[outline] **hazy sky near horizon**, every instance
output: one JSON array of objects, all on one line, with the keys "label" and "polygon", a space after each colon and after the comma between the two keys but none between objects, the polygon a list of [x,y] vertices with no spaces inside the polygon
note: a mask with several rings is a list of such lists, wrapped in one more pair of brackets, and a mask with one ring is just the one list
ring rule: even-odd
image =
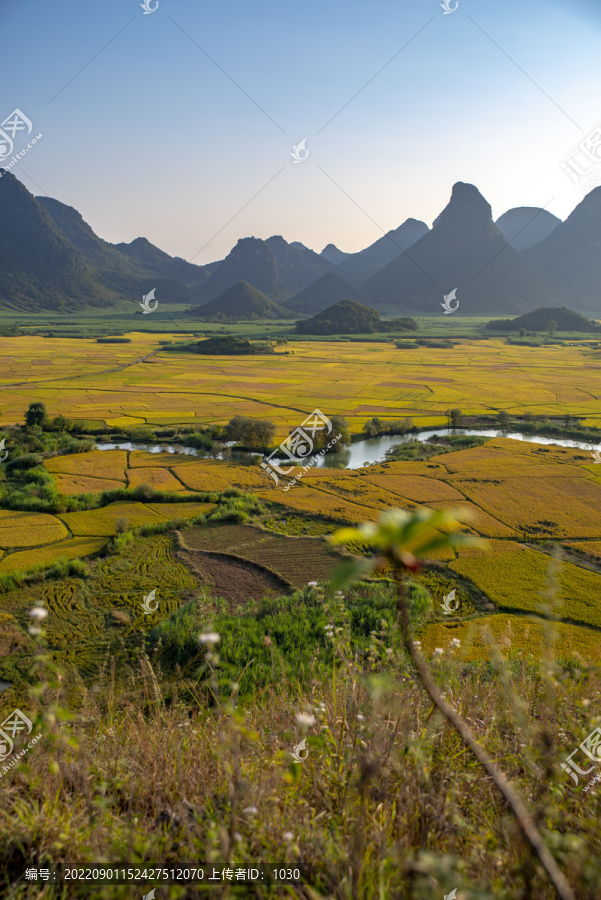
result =
[{"label": "hazy sky near horizon", "polygon": [[[330,241],[346,251],[358,251],[412,215],[430,224],[447,203],[455,181],[473,182],[491,204],[495,218],[512,206],[543,206],[564,219],[584,195],[561,168],[561,162],[601,120],[601,3],[594,0],[461,0],[455,13],[444,15],[439,0],[306,0],[290,4],[274,0],[160,0],[157,11],[144,16],[139,0],[27,0],[0,0],[4,72],[0,121],[20,107],[43,137],[11,170],[34,194],[46,194],[76,208],[100,236],[115,243],[142,235],[171,254],[203,263],[225,256],[239,237],[281,234],[319,251]],[[309,157],[295,164],[290,150],[305,138]]]}]

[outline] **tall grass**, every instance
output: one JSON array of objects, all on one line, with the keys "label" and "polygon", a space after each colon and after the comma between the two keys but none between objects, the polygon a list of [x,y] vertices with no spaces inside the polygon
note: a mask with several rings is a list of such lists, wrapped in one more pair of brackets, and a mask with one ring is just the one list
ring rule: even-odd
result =
[{"label": "tall grass", "polygon": [[[7,898],[38,897],[42,885],[27,885],[23,877],[26,866],[126,861],[131,865],[201,861],[217,866],[270,864],[310,866],[311,897],[440,899],[456,887],[458,900],[546,900],[553,895],[481,766],[472,758],[420,688],[394,629],[381,623],[366,636],[363,653],[357,653],[352,640],[352,622],[341,596],[325,602],[313,591],[313,606],[321,608],[329,626],[299,679],[282,679],[279,671],[252,695],[241,696],[240,685],[252,657],[228,667],[225,636],[210,655],[195,641],[199,675],[176,680],[166,695],[159,664],[140,651],[121,681],[110,658],[96,684],[82,690],[83,705],[76,718],[60,723],[61,681],[51,677],[40,695],[40,718],[35,727],[46,735],[23,761],[0,779],[0,878]],[[545,663],[505,662],[499,657],[490,665],[463,665],[459,649],[446,647],[433,666],[437,681],[479,738],[536,806],[537,821],[581,900],[596,900],[601,869],[598,795],[573,788],[557,763],[595,724],[586,702],[601,693],[597,672],[570,673]],[[197,623],[190,609],[162,632],[165,645],[179,646],[193,634]],[[95,887],[89,897],[131,898],[132,886]],[[309,752],[306,761],[295,764],[290,753],[303,737]],[[299,712],[314,718],[313,726],[297,721]],[[274,888],[272,896],[291,896],[288,888]],[[278,636],[271,632],[271,649],[280,651]],[[329,648],[327,665],[320,658],[325,640]],[[62,896],[49,889],[43,896]]]}]

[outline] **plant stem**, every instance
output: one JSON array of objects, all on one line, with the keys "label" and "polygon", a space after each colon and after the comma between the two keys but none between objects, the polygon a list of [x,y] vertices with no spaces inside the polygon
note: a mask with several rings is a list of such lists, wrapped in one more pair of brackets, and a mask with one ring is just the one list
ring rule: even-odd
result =
[{"label": "plant stem", "polygon": [[413,642],[403,565],[397,558],[393,557],[394,570],[397,589],[397,606],[404,645],[414,664],[422,684],[431,700],[461,737],[464,743],[472,752],[488,773],[514,813],[527,840],[537,855],[548,875],[560,900],[577,900],[567,880],[547,846],[530,813],[519,795],[491,757],[473,735],[469,726],[442,696],[441,691]]}]

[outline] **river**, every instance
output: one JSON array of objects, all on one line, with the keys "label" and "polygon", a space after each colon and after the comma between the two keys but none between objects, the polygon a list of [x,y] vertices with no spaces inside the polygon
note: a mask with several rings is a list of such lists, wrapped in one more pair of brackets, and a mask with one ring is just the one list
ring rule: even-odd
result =
[{"label": "river", "polygon": [[[511,431],[507,433],[497,429],[466,429],[438,428],[413,434],[384,436],[359,441],[340,451],[317,459],[316,467],[357,469],[369,465],[385,461],[386,451],[395,445],[407,443],[413,440],[425,441],[434,435],[476,435],[490,437],[504,437],[517,440],[546,445],[556,445],[574,449],[591,450],[592,444],[564,438],[551,438]],[[166,453],[192,455],[202,458],[227,459],[244,463],[252,461],[252,455],[246,452],[234,451],[228,446],[214,453],[193,448],[169,444],[148,444],[126,441],[118,443],[103,442],[97,444],[97,449],[102,450],[124,449],[129,450],[140,450],[152,453]]]}]

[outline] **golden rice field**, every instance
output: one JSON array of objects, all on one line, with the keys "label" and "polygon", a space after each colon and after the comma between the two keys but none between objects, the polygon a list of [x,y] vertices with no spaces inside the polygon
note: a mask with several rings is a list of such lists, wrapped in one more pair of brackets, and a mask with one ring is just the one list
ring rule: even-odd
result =
[{"label": "golden rice field", "polygon": [[[467,661],[482,660],[499,657],[505,659],[517,656],[526,660],[531,656],[537,660],[543,658],[548,648],[553,648],[556,657],[560,659],[579,658],[587,664],[597,665],[601,651],[601,633],[575,624],[556,622],[549,624],[528,616],[499,614],[483,616],[461,623],[437,623],[427,626],[421,638],[423,650],[429,657],[437,646],[449,655],[456,654],[459,658]],[[461,645],[457,651],[450,645],[453,639],[460,639]]]},{"label": "golden rice field", "polygon": [[601,361],[598,351],[574,346],[524,347],[507,345],[501,340],[466,340],[451,349],[396,350],[392,343],[353,342],[334,344],[310,340],[287,345],[294,355],[214,358],[160,351],[159,340],[173,338],[169,335],[131,332],[132,344],[98,344],[92,340],[34,337],[0,338],[0,385],[3,389],[2,422],[18,422],[31,401],[44,400],[50,413],[120,425],[226,422],[236,414],[272,419],[282,437],[317,406],[328,415],[345,415],[357,431],[368,418],[411,416],[422,426],[443,424],[445,409],[458,406],[467,414],[506,409],[511,414],[560,415],[567,412],[594,422],[601,420]]},{"label": "golden rice field", "polygon": [[[551,588],[555,597],[555,614],[571,621],[601,628],[601,568],[579,566],[575,553],[552,575],[550,556],[531,542],[538,540],[570,541],[575,550],[585,550],[594,561],[601,542],[601,484],[583,451],[521,443],[501,437],[478,447],[432,458],[429,462],[391,462],[355,470],[309,470],[300,482],[284,492],[259,467],[171,454],[147,454],[137,451],[109,451],[102,472],[123,472],[129,484],[180,485],[180,490],[220,490],[234,486],[253,493],[280,515],[290,510],[309,518],[331,521],[330,531],[342,523],[377,519],[382,510],[397,507],[413,509],[421,505],[439,508],[458,506],[472,514],[464,527],[489,540],[487,550],[467,550],[459,556],[448,550],[435,558],[449,566],[449,572],[469,581],[482,597],[499,609],[540,614]],[[187,517],[207,510],[207,505],[118,502],[100,509],[48,517],[45,526],[62,523],[74,537],[107,537],[115,535],[119,518],[134,526],[172,517]],[[71,476],[91,472],[102,451],[67,457]],[[49,470],[66,467],[61,458],[46,464]],[[10,556],[1,562],[4,568],[11,567]]]},{"label": "golden rice field", "polygon": [[[459,406],[466,415],[505,409],[511,414],[558,415],[566,413],[601,422],[601,354],[581,347],[515,347],[496,340],[466,340],[451,349],[419,349],[406,354],[389,343],[304,341],[287,345],[291,355],[219,358],[163,352],[157,342],[166,335],[131,333],[131,345],[101,345],[85,340],[0,337],[0,385],[2,389],[2,423],[21,421],[28,403],[43,400],[49,413],[119,425],[148,423],[153,425],[225,423],[237,414],[271,419],[280,439],[317,406],[328,415],[344,415],[355,433],[374,414],[384,419],[411,416],[419,426],[444,425],[446,409]],[[175,454],[119,450],[52,457],[45,464],[62,494],[94,493],[145,484],[169,492],[220,491],[233,487],[255,494],[269,509],[270,520],[277,522],[289,516],[297,522],[316,522],[332,531],[340,524],[375,520],[384,509],[459,506],[473,514],[465,528],[488,539],[488,551],[444,552],[434,562],[437,575],[472,591],[469,621],[485,622],[500,642],[510,625],[516,647],[540,646],[540,609],[553,596],[556,614],[570,621],[561,626],[579,648],[597,647],[597,628],[601,629],[601,473],[587,452],[498,438],[479,447],[419,461],[385,463],[352,471],[311,469],[287,492],[258,467]],[[40,562],[93,554],[123,528],[194,516],[212,510],[211,504],[118,502],[101,508],[55,515],[0,511],[0,574],[24,570]],[[263,541],[259,549],[247,552],[267,565],[284,562],[278,541]],[[568,558],[557,567],[538,541],[559,542],[567,548]],[[458,611],[452,621],[430,626],[428,634],[445,636],[435,629],[468,628],[467,609]],[[298,547],[299,557],[309,552],[312,538]],[[588,565],[579,565],[578,553],[587,553]],[[104,627],[94,612],[98,636]]]},{"label": "golden rice field", "polygon": [[26,571],[38,565],[47,565],[55,562],[59,559],[76,559],[88,557],[96,553],[104,547],[107,539],[99,537],[91,538],[74,538],[32,550],[17,551],[10,554],[0,561],[0,573],[9,574],[20,571]]}]

